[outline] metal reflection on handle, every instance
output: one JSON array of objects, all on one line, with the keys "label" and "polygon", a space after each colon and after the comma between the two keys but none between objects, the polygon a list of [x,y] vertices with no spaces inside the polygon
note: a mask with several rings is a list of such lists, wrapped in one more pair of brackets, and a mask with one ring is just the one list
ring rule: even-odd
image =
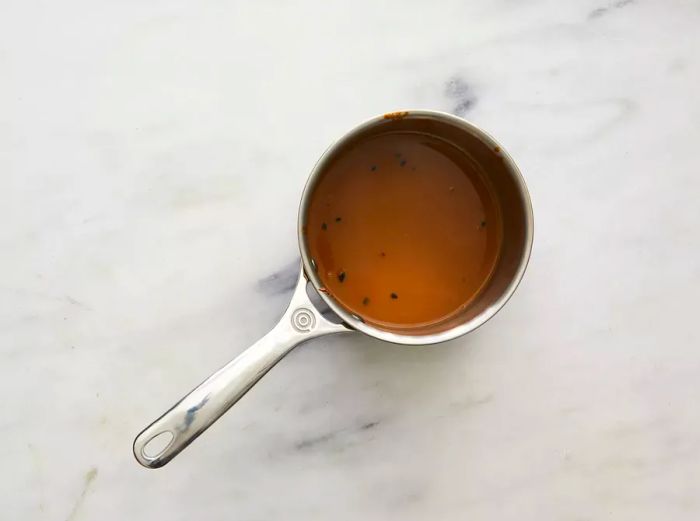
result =
[{"label": "metal reflection on handle", "polygon": [[[297,345],[312,338],[332,333],[349,331],[347,327],[327,321],[312,304],[306,292],[307,280],[302,271],[289,306],[279,323],[268,333],[237,357],[208,378],[144,430],[136,437],[133,447],[134,454],[139,463],[148,468],[159,468],[166,464],[186,447],[231,407],[263,376],[280,360]],[[164,437],[170,438],[166,445],[152,451],[147,450],[149,443]]]}]

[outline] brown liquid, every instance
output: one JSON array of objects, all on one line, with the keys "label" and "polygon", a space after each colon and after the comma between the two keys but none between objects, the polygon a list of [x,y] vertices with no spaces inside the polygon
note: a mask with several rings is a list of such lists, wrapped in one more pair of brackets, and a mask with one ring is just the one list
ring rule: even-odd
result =
[{"label": "brown liquid", "polygon": [[466,154],[447,142],[425,134],[407,133],[390,133],[363,139],[346,150],[326,169],[311,196],[305,231],[311,256],[316,262],[318,274],[326,290],[348,310],[379,327],[418,327],[438,322],[463,309],[478,293],[487,281],[498,258],[502,232],[498,206],[479,168]]}]

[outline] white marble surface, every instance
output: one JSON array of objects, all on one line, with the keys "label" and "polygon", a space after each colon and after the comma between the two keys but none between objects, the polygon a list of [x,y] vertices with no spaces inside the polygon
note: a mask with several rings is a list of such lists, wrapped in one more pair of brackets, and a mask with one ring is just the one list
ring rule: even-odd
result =
[{"label": "white marble surface", "polygon": [[[700,287],[700,162],[700,4],[695,0],[417,2],[96,2],[65,1],[0,3],[0,389],[4,396],[0,426],[0,518],[7,520],[474,520],[697,520],[700,515],[700,345],[697,304]],[[154,472],[140,468],[131,455],[132,436],[190,388],[269,329],[285,307],[296,252],[296,207],[308,170],[329,142],[369,115],[407,107],[435,108],[459,113],[497,135],[519,163],[531,190],[537,223],[531,266],[516,296],[492,322],[468,337],[434,348],[402,348],[355,336],[314,341],[292,353],[206,434],[166,468]]]}]

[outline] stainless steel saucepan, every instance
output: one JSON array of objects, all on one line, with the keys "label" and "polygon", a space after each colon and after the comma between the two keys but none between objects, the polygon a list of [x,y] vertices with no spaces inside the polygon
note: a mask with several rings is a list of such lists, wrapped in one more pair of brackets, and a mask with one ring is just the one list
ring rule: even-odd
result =
[{"label": "stainless steel saucepan", "polygon": [[[133,450],[137,461],[147,468],[157,468],[166,464],[186,447],[232,406],[264,375],[281,359],[296,346],[310,339],[329,334],[356,331],[384,341],[407,345],[429,345],[453,339],[472,331],[494,316],[513,294],[523,275],[529,259],[533,238],[533,214],[529,195],[524,180],[512,159],[490,135],[463,119],[441,112],[417,110],[377,116],[352,129],[326,151],[312,170],[302,195],[298,217],[298,238],[302,261],[299,279],[289,306],[280,321],[272,330],[237,357],[208,378],[140,433],[134,441]],[[309,281],[317,291],[323,287],[302,231],[306,223],[310,198],[322,174],[331,161],[359,139],[387,132],[413,132],[429,134],[447,141],[466,152],[478,163],[489,178],[499,204],[503,223],[503,238],[499,260],[490,280],[473,301],[458,314],[438,323],[415,329],[385,329],[363,322],[361,318],[347,310],[327,292],[319,291],[320,296],[342,321],[339,325],[324,318],[309,299],[306,289]]]}]

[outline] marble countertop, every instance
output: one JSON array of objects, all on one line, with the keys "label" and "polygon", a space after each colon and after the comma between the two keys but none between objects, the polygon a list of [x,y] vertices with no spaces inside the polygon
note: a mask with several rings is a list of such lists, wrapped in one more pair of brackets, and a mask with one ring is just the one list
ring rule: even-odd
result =
[{"label": "marble countertop", "polygon": [[[0,424],[0,504],[2,520],[446,520],[698,520],[700,513],[700,339],[696,323],[700,278],[698,143],[700,139],[700,7],[696,1],[634,0],[419,2],[68,2],[4,2],[0,7],[0,387],[5,397]],[[366,117],[401,108],[429,108],[458,113],[494,134],[518,161],[532,194],[537,232],[530,267],[513,301],[485,327],[459,340],[429,348],[405,348],[357,336],[318,339],[297,349],[201,438],[163,470],[141,469],[130,452],[134,435],[197,383],[270,329],[287,304],[297,264],[296,211],[304,180],[328,143]]]}]

